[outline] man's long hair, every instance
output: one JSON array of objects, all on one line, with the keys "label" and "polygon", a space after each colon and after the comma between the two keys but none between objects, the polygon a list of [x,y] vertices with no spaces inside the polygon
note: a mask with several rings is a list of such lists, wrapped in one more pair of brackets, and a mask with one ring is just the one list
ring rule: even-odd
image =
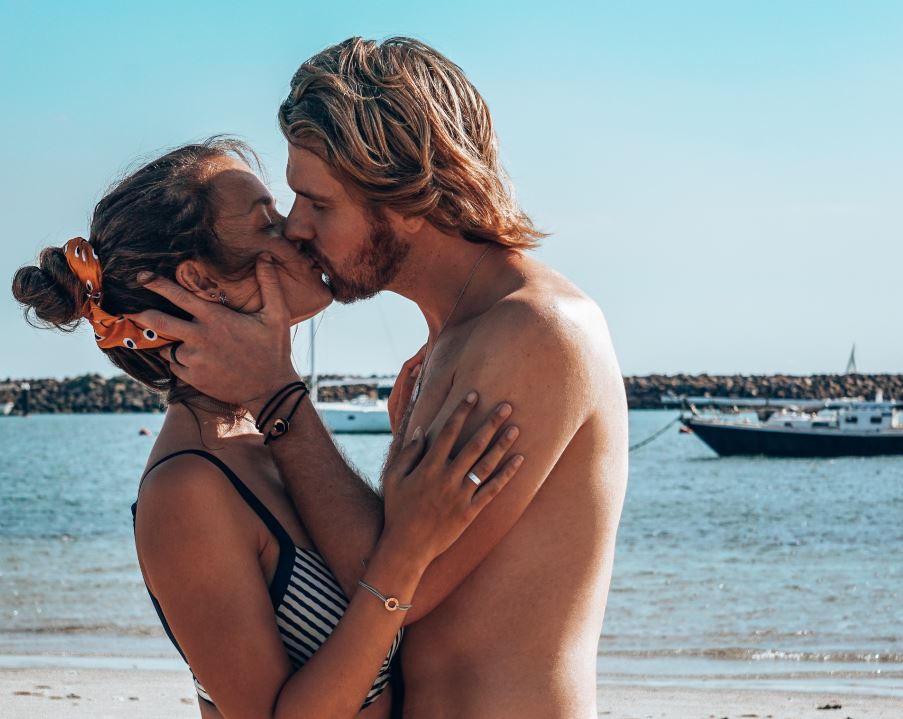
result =
[{"label": "man's long hair", "polygon": [[279,109],[280,127],[289,142],[316,153],[337,172],[338,177],[373,207],[388,207],[405,216],[422,216],[442,231],[460,233],[465,239],[476,242],[492,242],[515,249],[532,249],[544,235],[518,206],[498,158],[497,143],[488,106],[460,68],[431,47],[411,38],[395,37],[380,43],[353,37],[327,49],[305,62],[294,75],[289,94]]}]

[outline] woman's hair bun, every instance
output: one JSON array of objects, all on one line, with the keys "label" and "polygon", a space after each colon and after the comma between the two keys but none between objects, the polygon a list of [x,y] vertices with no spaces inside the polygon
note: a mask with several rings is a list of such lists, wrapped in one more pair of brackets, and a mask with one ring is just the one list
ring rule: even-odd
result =
[{"label": "woman's hair bun", "polygon": [[67,259],[61,247],[48,247],[41,252],[37,266],[26,266],[19,269],[14,276],[12,284],[12,292],[17,301],[24,307],[26,319],[30,324],[40,327],[51,326],[64,330],[74,330],[81,318],[81,304],[79,300],[82,290],[80,283],[69,267]]}]

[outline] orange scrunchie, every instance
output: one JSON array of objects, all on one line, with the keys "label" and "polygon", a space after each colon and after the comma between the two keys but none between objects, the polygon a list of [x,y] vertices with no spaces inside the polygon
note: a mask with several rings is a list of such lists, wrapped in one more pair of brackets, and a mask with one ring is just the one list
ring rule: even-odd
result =
[{"label": "orange scrunchie", "polygon": [[88,320],[94,328],[95,338],[99,347],[105,349],[119,347],[125,347],[131,349],[152,349],[161,347],[176,341],[158,334],[152,329],[141,326],[127,315],[114,316],[104,311],[99,304],[102,294],[101,267],[94,249],[88,241],[79,236],[68,241],[63,248],[70,268],[85,288],[86,298],[81,310],[82,316]]}]

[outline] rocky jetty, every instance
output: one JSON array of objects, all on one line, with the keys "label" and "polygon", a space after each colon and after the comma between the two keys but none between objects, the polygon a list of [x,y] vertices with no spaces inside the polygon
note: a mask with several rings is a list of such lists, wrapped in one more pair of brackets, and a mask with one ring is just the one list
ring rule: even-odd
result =
[{"label": "rocky jetty", "polygon": [[[57,413],[102,413],[159,412],[165,409],[160,396],[126,375],[109,378],[94,374],[64,379],[8,379],[0,383],[0,406],[8,402],[15,403],[11,415],[22,415],[25,406],[23,385],[28,384],[28,411],[34,414]],[[354,383],[337,386],[322,386],[319,391],[320,399],[327,401],[338,401],[347,400],[363,395],[376,396],[376,384],[379,378],[355,378]],[[321,381],[343,379],[338,376],[325,375],[320,377]]]},{"label": "rocky jetty", "polygon": [[637,409],[661,408],[661,396],[666,394],[720,397],[798,399],[828,399],[844,397],[859,397],[871,400],[879,390],[883,392],[885,399],[903,399],[903,375],[893,374],[860,374],[795,376],[791,375],[739,375],[727,376],[703,374],[699,375],[678,374],[625,377],[625,383],[629,407]]},{"label": "rocky jetty", "polygon": [[[626,377],[625,384],[629,407],[636,409],[661,408],[661,395],[706,395],[714,397],[765,397],[787,399],[825,399],[841,397],[862,397],[871,400],[880,389],[887,399],[903,399],[903,375],[874,375],[862,374],[795,376],[789,375],[738,375],[728,376],[679,374]],[[126,376],[106,378],[96,374],[66,379],[51,379],[7,380],[0,383],[0,406],[9,401],[15,403],[12,414],[21,414],[23,409],[22,382],[29,383],[29,409],[31,413],[99,413],[158,412],[163,409],[160,397]],[[320,386],[320,398],[325,401],[349,400],[362,394],[377,396],[378,377],[349,379],[345,384]],[[320,376],[321,381],[344,379],[338,376]]]}]

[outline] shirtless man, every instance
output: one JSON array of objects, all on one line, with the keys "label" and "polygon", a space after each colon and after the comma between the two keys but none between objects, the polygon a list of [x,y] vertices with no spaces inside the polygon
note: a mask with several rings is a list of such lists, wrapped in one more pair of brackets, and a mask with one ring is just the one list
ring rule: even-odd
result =
[{"label": "shirtless man", "polygon": [[[491,411],[499,432],[513,411],[520,433],[513,451],[526,458],[516,478],[447,552],[430,565],[414,597],[403,647],[404,716],[415,719],[596,718],[596,659],[627,475],[627,424],[623,383],[602,313],[593,301],[563,277],[524,254],[541,236],[506,190],[487,106],[459,68],[421,42],[400,38],[379,44],[354,38],[324,51],[298,69],[279,118],[289,144],[287,179],[296,197],[283,231],[328,277],[337,301],[350,302],[388,289],[416,302],[427,320],[429,336],[425,351],[402,371],[413,396],[394,445],[422,430],[430,440],[451,413],[474,389],[478,394],[465,436]],[[289,334],[274,267],[263,258],[257,268],[266,307],[255,316],[214,307],[161,280],[148,285],[196,316],[192,324],[150,312],[143,320],[162,334],[183,338],[174,371],[201,391],[260,411],[267,398],[298,376],[291,364]],[[306,401],[288,434],[270,445],[291,495],[316,544],[350,595],[382,527],[382,500],[346,466]],[[410,369],[413,363],[422,365],[415,385]],[[312,445],[325,448],[310,462]]]}]

